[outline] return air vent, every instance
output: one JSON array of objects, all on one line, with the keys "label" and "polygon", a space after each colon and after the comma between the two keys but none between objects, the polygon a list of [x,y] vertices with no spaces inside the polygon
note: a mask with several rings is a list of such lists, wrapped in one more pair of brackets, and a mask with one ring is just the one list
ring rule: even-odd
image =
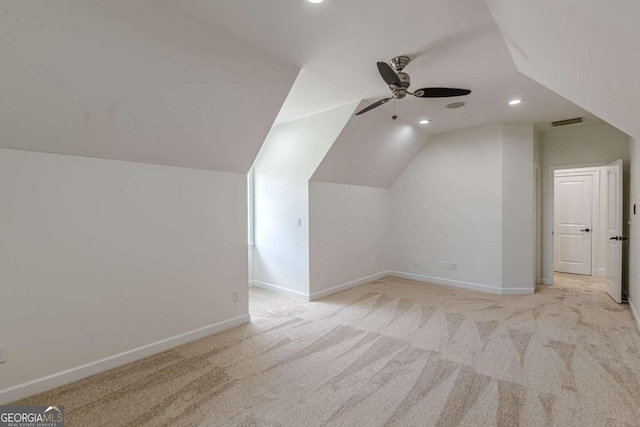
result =
[{"label": "return air vent", "polygon": [[564,126],[574,124],[583,123],[584,121],[583,117],[575,117],[577,118],[573,118],[564,120],[554,121],[550,124],[554,127]]}]

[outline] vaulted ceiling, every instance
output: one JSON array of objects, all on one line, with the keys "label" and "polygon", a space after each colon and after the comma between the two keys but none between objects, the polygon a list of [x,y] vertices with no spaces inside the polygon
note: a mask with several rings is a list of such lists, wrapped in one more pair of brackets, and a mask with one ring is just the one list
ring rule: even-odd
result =
[{"label": "vaulted ceiling", "polygon": [[[585,115],[588,122],[599,119],[546,87],[519,73],[512,59],[529,76],[630,133],[640,134],[632,112],[637,111],[638,87],[632,79],[637,73],[638,32],[630,13],[639,7],[630,0],[619,0],[625,6],[603,9],[604,0],[554,2],[542,0],[553,13],[546,15],[532,6],[533,0],[489,0],[493,16],[485,0],[401,0],[386,2],[328,0],[316,5],[303,0],[99,0],[85,1],[59,0],[55,2],[5,2],[0,13],[0,122],[2,147],[246,173],[273,123],[285,123],[355,101],[372,102],[390,94],[376,69],[375,62],[406,53],[414,59],[405,70],[412,76],[412,89],[428,86],[454,86],[472,89],[464,107],[455,111],[444,107],[453,99],[408,99],[386,104],[368,116],[352,117],[317,173],[316,179],[356,182],[381,165],[376,150],[384,145],[386,130],[375,131],[395,112],[422,133],[431,134],[488,123],[530,121],[542,126],[553,120]],[[405,160],[399,160],[383,172],[384,178],[372,176],[361,184],[383,186]],[[343,171],[359,155],[363,174]],[[527,13],[545,30],[548,23],[549,35],[527,22]],[[397,157],[411,156],[415,146],[409,143]],[[511,97],[525,100],[517,108],[506,105]],[[560,25],[569,18],[576,30],[561,30]],[[432,120],[426,128],[416,125],[423,117]],[[361,136],[370,140],[370,145],[355,141]],[[584,46],[577,48],[580,30]],[[562,54],[570,59],[552,62]],[[628,58],[619,58],[622,51],[628,52]],[[576,17],[588,24],[575,24]]]},{"label": "vaulted ceiling", "polygon": [[630,135],[640,139],[640,85],[637,80],[640,75],[640,1],[633,0],[486,0],[489,5],[506,41],[519,71],[600,117]]},{"label": "vaulted ceiling", "polygon": [[297,67],[244,42],[150,0],[67,1],[58,0],[39,2],[20,1],[3,3],[0,15],[0,147],[123,160],[233,172],[247,172],[251,165],[298,73]]},{"label": "vaulted ceiling", "polygon": [[[405,70],[411,75],[413,89],[428,86],[454,86],[472,89],[473,93],[465,99],[467,106],[455,111],[444,108],[451,100],[404,99],[395,104],[399,116],[413,123],[424,117],[432,120],[428,132],[437,133],[486,123],[528,121],[544,124],[550,121],[583,115],[589,120],[596,120],[593,116],[548,89],[520,74],[514,65],[505,42],[484,0],[399,0],[373,3],[369,0],[327,0],[319,4],[312,4],[305,0],[245,0],[223,1],[201,0],[165,0],[178,10],[200,21],[240,38],[301,68],[301,72],[278,116],[277,124],[289,121],[356,100],[365,99],[373,101],[388,96],[389,91],[377,72],[375,61],[386,61],[397,55],[409,54],[414,60]],[[517,96],[525,101],[517,108],[507,107],[507,101]],[[390,103],[385,106],[390,115],[393,107]]]},{"label": "vaulted ceiling", "polygon": [[[402,119],[392,120],[385,109],[374,109],[368,113],[351,119],[342,130],[311,178],[312,181],[318,181],[385,188],[389,188],[396,178],[413,158],[423,147],[429,138],[425,130]],[[365,101],[360,103],[356,110],[363,108],[369,103]]]}]

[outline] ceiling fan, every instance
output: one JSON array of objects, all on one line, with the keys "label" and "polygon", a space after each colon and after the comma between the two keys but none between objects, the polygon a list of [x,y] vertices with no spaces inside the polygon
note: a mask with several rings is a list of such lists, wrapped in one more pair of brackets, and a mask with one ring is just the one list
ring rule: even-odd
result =
[{"label": "ceiling fan", "polygon": [[389,64],[382,62],[377,62],[378,69],[383,79],[389,86],[393,96],[378,101],[368,106],[356,113],[356,115],[360,115],[380,106],[393,99],[403,99],[407,94],[421,98],[437,98],[463,96],[470,94],[470,90],[466,89],[435,87],[419,89],[414,92],[409,91],[410,81],[410,76],[402,71],[409,63],[412,60],[406,56],[399,56],[392,59]]}]

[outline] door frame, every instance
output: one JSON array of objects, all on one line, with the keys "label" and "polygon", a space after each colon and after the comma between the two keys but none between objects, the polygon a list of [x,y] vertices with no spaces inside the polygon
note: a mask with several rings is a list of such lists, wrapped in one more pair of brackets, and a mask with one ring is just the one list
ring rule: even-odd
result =
[{"label": "door frame", "polygon": [[[546,223],[543,231],[548,238],[545,245],[542,249],[543,253],[543,258],[546,262],[546,266],[541,282],[546,285],[553,285],[554,279],[554,237],[553,233],[555,224],[554,206],[555,184],[555,173],[557,170],[572,169],[582,169],[586,172],[590,168],[594,168],[593,172],[600,172],[596,168],[607,166],[607,162],[596,162],[592,163],[559,165],[548,166],[546,187],[547,191],[547,196]],[[599,209],[595,208],[599,205],[600,187],[600,181],[598,178],[598,185],[594,185],[594,189],[597,189],[598,197],[592,201],[595,211],[592,215],[592,219],[598,226],[598,233],[600,232],[599,227]],[[594,271],[594,261],[597,257],[598,237],[595,232],[592,238],[592,261],[591,270],[592,276],[595,276]]]},{"label": "door frame", "polygon": [[[615,191],[618,211],[616,221],[619,222],[616,232],[617,236],[623,236],[627,234],[625,228],[625,215],[624,202],[625,198],[624,171],[624,160],[620,159],[609,164],[605,170],[605,182],[607,199],[605,208],[607,212],[606,219],[609,220],[609,202],[611,195],[609,184],[609,173],[613,168],[617,171],[617,184]],[[615,282],[609,280],[612,272],[608,270],[609,268],[609,256],[611,247],[610,240],[610,234],[608,228],[609,224],[607,223],[606,247],[607,261],[607,272],[606,276],[607,288],[607,292],[617,304],[622,303],[622,299],[624,287],[624,242],[617,241],[615,248],[618,267]],[[615,285],[614,291],[610,292],[609,284]]]},{"label": "door frame", "polygon": [[[554,193],[553,202],[555,205],[555,178],[570,177],[591,176],[591,224],[586,226],[591,227],[590,238],[590,261],[589,276],[597,277],[599,256],[598,250],[599,246],[599,233],[603,233],[600,227],[601,183],[601,169],[595,167],[591,168],[565,169],[556,170],[554,174]],[[555,254],[555,233],[552,234],[554,256],[553,260],[554,266],[554,274],[556,265]],[[553,226],[551,229],[555,231],[556,217],[555,206],[554,204],[553,219]],[[566,171],[560,174],[559,171]]]}]

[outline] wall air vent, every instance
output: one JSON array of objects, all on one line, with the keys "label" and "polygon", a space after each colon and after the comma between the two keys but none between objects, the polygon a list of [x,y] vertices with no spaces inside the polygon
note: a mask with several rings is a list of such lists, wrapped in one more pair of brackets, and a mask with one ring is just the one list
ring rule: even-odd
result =
[{"label": "wall air vent", "polygon": [[564,126],[574,124],[583,123],[585,118],[581,117],[575,117],[577,118],[573,118],[564,120],[554,121],[550,124],[554,127]]}]

